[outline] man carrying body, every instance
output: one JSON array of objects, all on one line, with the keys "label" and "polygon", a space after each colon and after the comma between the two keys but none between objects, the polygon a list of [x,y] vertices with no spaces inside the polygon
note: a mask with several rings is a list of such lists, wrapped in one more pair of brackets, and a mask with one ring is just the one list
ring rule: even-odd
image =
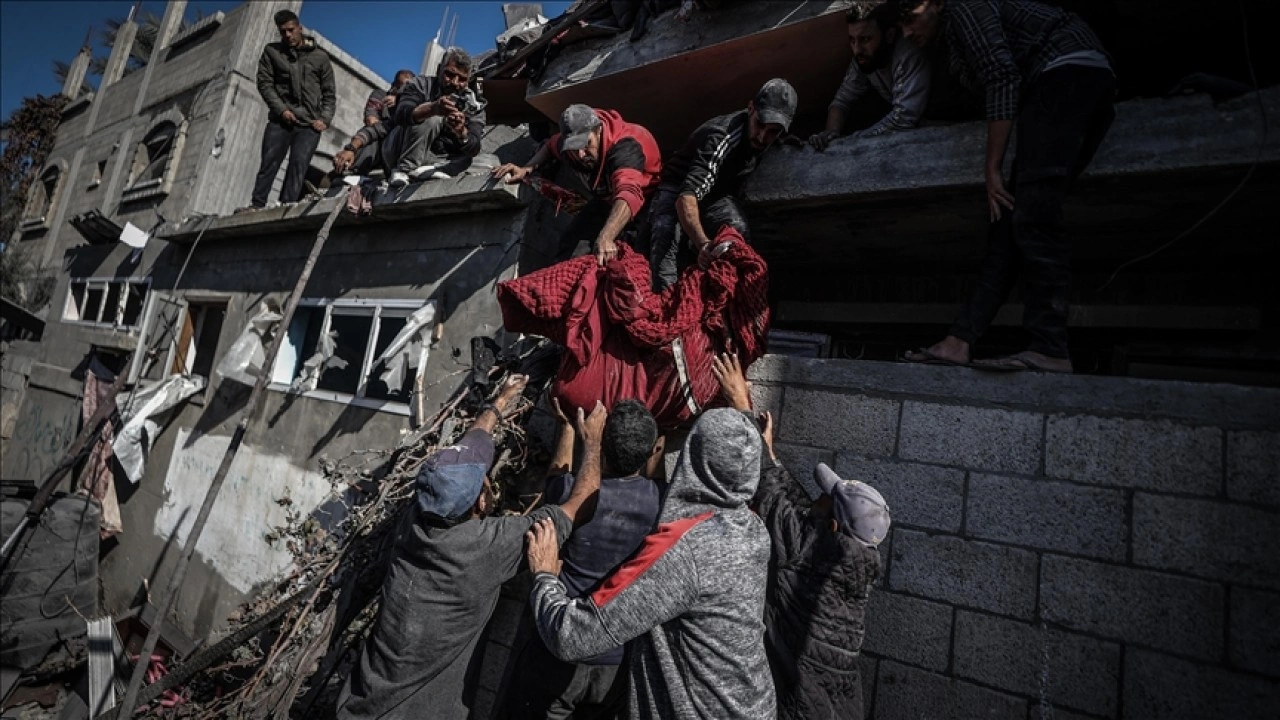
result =
[{"label": "man carrying body", "polygon": [[583,505],[599,489],[601,436],[606,414],[601,404],[586,419],[579,409],[579,428],[584,440],[583,465],[565,504],[544,506],[526,516],[487,517],[496,509],[486,473],[495,453],[491,431],[524,390],[525,377],[509,377],[493,404],[486,407],[456,445],[438,451],[426,461],[417,478],[416,504],[405,513],[398,531],[394,553],[384,584],[379,618],[338,701],[337,717],[344,720],[360,718],[462,720],[471,714],[463,699],[470,664],[479,638],[496,605],[500,586],[520,571],[524,534],[537,520],[545,520],[566,538]]},{"label": "man carrying body", "polygon": [[[788,130],[796,110],[797,93],[785,79],[772,79],[764,85],[745,109],[708,120],[690,136],[682,148],[665,162],[661,186],[653,200],[650,213],[648,244],[654,288],[660,291],[676,282],[682,251],[695,257],[710,246],[710,241],[724,224],[734,227],[749,241],[747,224],[734,197],[743,179],[754,170],[760,155]],[[677,223],[688,243],[679,242]]]},{"label": "man carrying body", "polygon": [[526,165],[504,164],[494,170],[493,177],[504,178],[509,185],[519,182],[552,159],[564,159],[595,197],[578,214],[562,236],[556,256],[557,261],[571,258],[580,243],[588,243],[602,265],[617,256],[617,239],[636,220],[649,197],[657,187],[662,166],[658,145],[647,129],[625,121],[617,112],[575,104],[568,107],[561,115],[560,131],[540,147]]},{"label": "man carrying body", "polygon": [[[985,163],[987,198],[991,226],[988,246],[977,288],[954,322],[946,339],[906,355],[908,362],[969,364],[972,344],[984,334],[1017,278],[1019,261],[1024,278],[1024,326],[1031,337],[1029,349],[1008,357],[974,362],[975,368],[1071,372],[1066,325],[1070,284],[1070,245],[1063,232],[1063,205],[1071,182],[1087,167],[1114,119],[1115,78],[1100,42],[1086,23],[1073,13],[1031,0],[902,0],[904,37],[923,48],[943,36],[950,47],[952,68],[969,85],[985,89],[988,134]],[[1017,146],[1009,188],[1004,184],[1003,159],[1016,120]]]},{"label": "man carrying body", "polygon": [[866,2],[853,5],[846,16],[849,41],[854,56],[834,99],[829,106],[825,129],[811,136],[810,144],[819,151],[824,150],[830,142],[841,135],[850,111],[872,90],[892,107],[889,112],[871,127],[851,133],[850,137],[869,137],[917,127],[924,113],[929,97],[931,82],[931,67],[925,53],[912,43],[902,39],[897,7],[892,3],[883,3],[869,9]]},{"label": "man carrying body", "polygon": [[306,173],[322,134],[330,126],[336,107],[336,94],[334,76],[329,55],[317,46],[314,38],[304,35],[296,14],[283,9],[273,16],[282,41],[266,45],[260,58],[256,79],[257,87],[268,108],[268,121],[263,135],[260,167],[255,180],[251,202],[254,208],[265,207],[273,183],[280,166],[288,155],[289,161],[279,198],[283,204],[300,200]]},{"label": "man carrying body", "polygon": [[469,86],[473,59],[461,48],[448,48],[435,77],[419,75],[403,84],[390,120],[380,118],[378,123],[364,125],[334,158],[334,170],[339,173],[367,174],[379,164],[389,174],[389,183],[392,188],[404,187],[413,177],[447,177],[463,170],[480,151],[485,118],[483,101]]},{"label": "man carrying body", "polygon": [[763,523],[747,506],[758,485],[763,440],[753,421],[737,410],[722,408],[707,411],[698,419],[688,438],[664,500],[658,526],[633,557],[589,596],[572,599],[557,574],[556,528],[549,522],[540,521],[529,535],[529,566],[534,575],[531,604],[539,633],[553,655],[575,662],[629,642],[628,655],[630,717],[661,719],[769,720],[775,716],[775,698],[763,642],[763,618],[770,541]]},{"label": "man carrying body", "polygon": [[[753,505],[770,532],[772,545],[766,613],[766,643],[778,701],[779,720],[860,720],[863,716],[862,686],[858,661],[865,633],[865,615],[872,584],[880,577],[881,565],[877,546],[886,536],[890,522],[888,508],[878,491],[863,483],[842,480],[824,464],[819,463],[813,477],[822,494],[812,503],[775,456],[772,442],[773,418],[766,412],[762,434],[767,455]],[[713,360],[713,370],[729,403],[736,409],[749,412],[751,404],[747,383],[736,356],[726,355]]]},{"label": "man carrying body", "polygon": [[[596,591],[602,582],[631,556],[656,526],[662,497],[657,483],[665,447],[652,414],[637,400],[625,400],[614,405],[605,424],[602,447],[603,474],[592,518],[578,528],[563,546],[563,568],[558,574],[570,597],[585,597]],[[622,645],[577,663],[564,662],[550,653],[535,634],[516,667],[522,668],[511,693],[510,720],[532,720],[592,717],[615,717],[624,703],[625,677],[617,677],[623,658]],[[574,451],[574,429],[556,403],[555,407],[561,430],[544,498],[551,502],[563,502],[569,496],[574,477],[569,473]]]}]

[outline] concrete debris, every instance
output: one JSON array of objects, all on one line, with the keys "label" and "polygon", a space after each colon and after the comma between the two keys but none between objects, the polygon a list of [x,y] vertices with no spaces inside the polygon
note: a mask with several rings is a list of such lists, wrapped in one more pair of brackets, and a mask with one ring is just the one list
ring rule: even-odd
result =
[{"label": "concrete debris", "polygon": [[114,453],[130,481],[135,485],[140,482],[145,472],[145,460],[161,429],[161,425],[154,419],[170,410],[182,402],[205,389],[206,381],[202,376],[173,375],[161,383],[143,388],[135,394],[128,405],[120,410],[124,424],[113,443]]}]

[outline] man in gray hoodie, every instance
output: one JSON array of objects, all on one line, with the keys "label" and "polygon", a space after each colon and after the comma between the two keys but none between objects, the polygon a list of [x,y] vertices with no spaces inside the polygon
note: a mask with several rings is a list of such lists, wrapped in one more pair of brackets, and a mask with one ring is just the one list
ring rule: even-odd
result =
[{"label": "man in gray hoodie", "polygon": [[558,554],[555,526],[540,521],[528,535],[529,568],[535,573],[531,604],[540,636],[553,654],[567,661],[581,660],[628,642],[630,717],[662,719],[769,720],[775,717],[775,694],[763,642],[763,615],[771,539],[761,520],[747,506],[759,482],[762,439],[750,417],[731,409],[714,409],[699,418],[685,444],[660,514],[658,527],[634,556],[589,596],[571,600],[556,573]]}]

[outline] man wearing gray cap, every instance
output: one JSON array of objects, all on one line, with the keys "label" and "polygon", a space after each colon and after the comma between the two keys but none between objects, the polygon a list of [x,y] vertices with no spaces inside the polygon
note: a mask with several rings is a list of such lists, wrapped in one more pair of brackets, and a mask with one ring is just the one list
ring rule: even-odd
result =
[{"label": "man wearing gray cap", "polygon": [[646,242],[640,244],[648,247],[655,290],[661,290],[675,283],[681,266],[686,266],[702,252],[710,250],[712,238],[727,224],[749,241],[748,227],[735,197],[741,181],[754,170],[760,155],[788,131],[796,111],[797,93],[786,80],[776,78],[766,82],[744,109],[708,120],[688,138],[682,148],[665,161],[661,185],[651,204]]},{"label": "man wearing gray cap", "polygon": [[560,120],[560,132],[543,144],[526,165],[504,164],[494,170],[493,177],[504,178],[508,184],[519,182],[552,159],[564,160],[593,195],[593,199],[578,214],[562,236],[556,256],[557,261],[570,258],[579,244],[587,242],[602,265],[617,256],[617,240],[634,222],[658,183],[662,165],[660,151],[651,133],[644,127],[625,121],[617,111],[591,108],[580,103],[565,108]]},{"label": "man wearing gray cap", "polygon": [[[771,535],[771,552],[765,614],[765,640],[777,697],[778,720],[811,720],[817,718],[861,719],[864,715],[858,661],[865,631],[865,612],[871,586],[882,574],[878,546],[890,528],[889,510],[880,492],[860,481],[842,479],[826,465],[819,462],[813,476],[821,494],[812,502],[775,457],[772,440],[772,415],[763,415],[764,467],[752,504]],[[738,410],[750,411],[750,396],[742,369],[734,355],[714,359],[713,370],[729,403]]]}]

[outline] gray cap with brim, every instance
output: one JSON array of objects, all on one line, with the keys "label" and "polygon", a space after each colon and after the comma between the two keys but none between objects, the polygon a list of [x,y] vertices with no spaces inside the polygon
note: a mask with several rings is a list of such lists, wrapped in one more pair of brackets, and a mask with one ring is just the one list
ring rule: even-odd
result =
[{"label": "gray cap with brim", "polygon": [[601,126],[601,121],[592,108],[583,104],[574,104],[567,107],[562,113],[560,123],[561,143],[561,150],[577,150],[586,146],[592,131]]},{"label": "gray cap with brim", "polygon": [[759,121],[765,124],[777,124],[782,126],[784,132],[788,132],[790,124],[794,118],[798,102],[798,94],[786,79],[774,78],[765,83],[757,94],[754,100],[754,105]]},{"label": "gray cap with brim", "polygon": [[889,510],[883,496],[874,488],[859,481],[842,479],[824,463],[819,463],[814,469],[814,479],[820,490],[832,498],[834,513],[842,531],[868,546],[875,547],[887,536],[891,522]]}]

